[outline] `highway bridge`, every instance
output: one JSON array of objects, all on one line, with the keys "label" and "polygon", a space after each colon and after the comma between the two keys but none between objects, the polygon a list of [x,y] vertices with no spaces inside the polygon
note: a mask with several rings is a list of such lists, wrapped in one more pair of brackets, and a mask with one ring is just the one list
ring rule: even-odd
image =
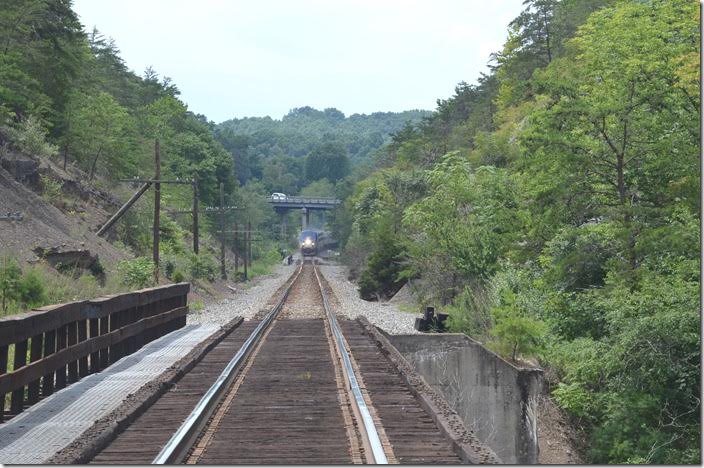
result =
[{"label": "highway bridge", "polygon": [[267,200],[281,216],[282,233],[286,233],[286,223],[285,214],[289,211],[295,209],[300,209],[302,216],[302,230],[306,229],[310,223],[310,212],[317,210],[329,210],[333,209],[341,203],[339,199],[327,197],[313,197],[297,196],[275,197],[269,196]]}]

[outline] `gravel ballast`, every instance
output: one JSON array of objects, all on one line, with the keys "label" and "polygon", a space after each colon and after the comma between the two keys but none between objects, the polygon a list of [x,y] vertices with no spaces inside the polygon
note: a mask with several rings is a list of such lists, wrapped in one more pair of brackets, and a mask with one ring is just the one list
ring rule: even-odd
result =
[{"label": "gravel ballast", "polygon": [[414,328],[415,314],[400,311],[397,305],[389,302],[383,303],[366,301],[360,298],[355,284],[347,280],[347,267],[335,265],[321,265],[320,270],[334,292],[340,306],[336,313],[351,319],[355,319],[359,316],[363,316],[373,324],[390,334],[415,334],[420,333]]},{"label": "gravel ballast", "polygon": [[254,280],[255,284],[249,287],[243,287],[238,283],[237,292],[233,293],[232,297],[206,305],[202,311],[191,311],[187,317],[187,323],[210,323],[224,325],[235,317],[240,316],[247,320],[252,319],[259,310],[265,307],[266,303],[286,281],[295,270],[296,265],[279,265],[271,274]]},{"label": "gravel ballast", "polygon": [[[362,316],[389,334],[412,334],[419,333],[414,328],[415,314],[400,311],[397,304],[390,302],[382,303],[365,301],[359,297],[356,285],[347,279],[347,267],[339,265],[321,265],[320,270],[335,295],[338,306],[335,311],[341,317],[352,319]],[[296,269],[296,265],[287,266],[279,265],[273,273],[257,280],[251,287],[238,289],[231,298],[209,304],[201,311],[188,313],[188,323],[203,323],[223,325],[239,315],[246,320],[252,319],[259,311],[265,307],[272,297]]]}]

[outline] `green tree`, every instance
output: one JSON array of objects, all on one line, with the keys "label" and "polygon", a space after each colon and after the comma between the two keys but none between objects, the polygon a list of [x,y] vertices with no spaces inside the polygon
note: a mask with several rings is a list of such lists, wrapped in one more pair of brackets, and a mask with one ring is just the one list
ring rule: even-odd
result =
[{"label": "green tree", "polygon": [[343,178],[348,174],[350,169],[347,151],[342,144],[335,142],[327,142],[318,146],[306,157],[305,164],[305,177],[307,181],[312,182],[324,178],[333,183]]},{"label": "green tree", "polygon": [[335,187],[326,179],[320,179],[311,183],[305,187],[301,190],[300,195],[304,196],[319,197],[335,197]]},{"label": "green tree", "polygon": [[514,298],[507,295],[505,304],[493,310],[495,324],[489,333],[497,339],[496,347],[502,354],[507,355],[510,353],[511,359],[515,361],[519,354],[533,353],[537,350],[540,340],[545,332],[543,324],[535,319],[522,315],[517,309],[517,305]]},{"label": "green tree", "polygon": [[135,161],[129,150],[133,131],[132,127],[133,123],[126,109],[119,105],[111,95],[104,91],[94,96],[87,96],[76,112],[75,121],[71,128],[71,140],[78,159],[89,172],[89,179],[94,179],[99,160],[104,159],[107,171],[114,177],[127,174],[133,170]]},{"label": "green tree", "polygon": [[68,0],[20,0],[4,5],[0,14],[0,72],[9,81],[1,80],[0,91],[4,96],[3,103],[16,116],[23,117],[30,113],[48,121],[53,132],[61,131],[61,116],[74,80],[80,71],[81,61],[85,56],[85,45],[80,23]]},{"label": "green tree", "polygon": [[0,292],[2,295],[2,307],[3,311],[7,310],[8,302],[14,300],[18,297],[18,284],[20,280],[22,272],[19,265],[15,259],[7,256],[5,256],[2,261],[2,265],[0,269]]},{"label": "green tree", "polygon": [[403,252],[396,237],[393,232],[392,227],[389,222],[381,222],[375,228],[372,250],[360,275],[358,284],[360,295],[363,299],[370,300],[387,299],[393,296],[405,282],[400,276],[403,258]]}]

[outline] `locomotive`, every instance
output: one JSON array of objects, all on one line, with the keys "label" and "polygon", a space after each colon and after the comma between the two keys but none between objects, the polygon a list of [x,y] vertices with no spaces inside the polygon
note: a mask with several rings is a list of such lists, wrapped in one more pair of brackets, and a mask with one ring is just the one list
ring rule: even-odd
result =
[{"label": "locomotive", "polygon": [[325,242],[325,236],[323,231],[309,230],[303,230],[299,236],[299,240],[302,256],[316,256],[323,246]]}]

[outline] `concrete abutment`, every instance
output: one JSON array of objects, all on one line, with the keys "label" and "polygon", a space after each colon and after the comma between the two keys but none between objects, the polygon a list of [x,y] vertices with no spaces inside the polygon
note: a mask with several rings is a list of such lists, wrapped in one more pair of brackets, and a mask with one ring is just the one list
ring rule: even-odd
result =
[{"label": "concrete abutment", "polygon": [[424,335],[389,335],[389,340],[424,379],[446,399],[451,408],[457,412],[467,426],[473,429],[479,439],[493,449],[502,462],[510,464],[538,464],[537,411],[538,398],[543,388],[543,371],[538,369],[516,367],[486,348],[480,343],[462,334],[428,334]]}]

